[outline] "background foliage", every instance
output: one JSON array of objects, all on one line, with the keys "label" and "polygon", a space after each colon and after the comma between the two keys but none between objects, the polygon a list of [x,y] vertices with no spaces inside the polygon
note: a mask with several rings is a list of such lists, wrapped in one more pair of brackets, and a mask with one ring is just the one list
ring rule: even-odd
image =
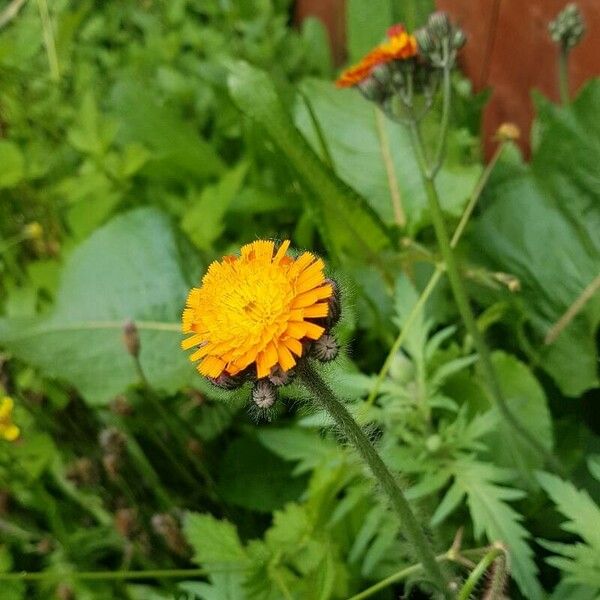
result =
[{"label": "background foliage", "polygon": [[[0,573],[25,570],[45,573],[42,581],[3,580],[0,598],[165,599],[182,592],[205,600],[346,598],[415,562],[396,521],[352,451],[339,442],[324,416],[305,412],[301,388],[291,385],[271,422],[259,420],[245,408],[248,389],[227,398],[206,385],[180,350],[179,318],[186,294],[210,261],[258,237],[285,238],[324,255],[344,287],[344,318],[336,333],[349,352],[326,374],[376,441],[388,465],[402,476],[409,498],[442,552],[461,529],[465,548],[501,541],[510,551],[510,598],[600,598],[600,424],[593,404],[598,385],[597,331],[600,320],[600,296],[594,295],[552,345],[544,343],[546,332],[597,275],[600,262],[599,81],[591,81],[570,107],[559,107],[538,96],[534,158],[526,163],[512,145],[504,150],[458,252],[483,328],[496,349],[493,357],[511,407],[538,440],[568,465],[570,482],[548,473],[492,408],[472,350],[443,280],[412,325],[373,404],[366,401],[382,363],[438,259],[425,200],[406,132],[383,118],[354,91],[336,91],[325,33],[318,21],[307,20],[299,31],[290,27],[288,0],[173,0],[169,2],[52,2],[48,22],[43,1],[27,3],[0,33],[0,391],[14,397],[21,439],[13,444],[0,440]],[[448,157],[439,184],[448,223],[456,223],[482,171],[477,134],[481,101],[457,73],[454,85],[457,96]],[[418,25],[427,14],[426,3],[352,2],[348,6],[349,58],[361,56],[394,20]],[[194,568],[203,573],[177,579],[155,577],[139,582],[110,578],[87,580],[77,572]],[[144,384],[122,341],[122,325],[132,319],[139,326]],[[414,581],[379,591],[379,599],[413,589]],[[401,197],[407,223],[400,224],[392,202],[395,192]],[[503,285],[504,273],[519,279],[520,291]],[[435,118],[426,131],[435,136]]]}]

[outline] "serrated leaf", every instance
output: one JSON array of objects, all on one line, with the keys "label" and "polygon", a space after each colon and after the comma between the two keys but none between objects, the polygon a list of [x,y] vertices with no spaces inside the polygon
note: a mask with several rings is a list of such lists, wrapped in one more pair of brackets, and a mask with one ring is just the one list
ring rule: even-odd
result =
[{"label": "serrated leaf", "polygon": [[185,515],[183,530],[186,538],[194,551],[194,559],[197,563],[210,569],[220,565],[236,566],[242,568],[248,565],[248,556],[239,538],[237,530],[233,524],[227,521],[217,519],[209,514],[189,513]]},{"label": "serrated leaf", "polygon": [[54,308],[47,317],[34,320],[0,320],[0,343],[18,357],[39,368],[45,375],[66,380],[77,388],[86,399],[95,404],[104,404],[138,380],[133,361],[124,348],[122,337],[123,322],[132,319],[136,321],[141,341],[141,362],[147,378],[154,387],[172,392],[199,379],[179,346],[181,338],[179,321],[186,294],[200,273],[197,267],[190,269],[187,262],[193,259],[193,252],[182,246],[168,219],[156,209],[139,209],[119,216],[98,230],[72,253],[63,270]]},{"label": "serrated leaf", "polygon": [[532,600],[544,598],[543,591],[536,577],[537,568],[533,560],[534,553],[528,543],[530,535],[522,523],[523,517],[507,503],[521,498],[525,495],[523,491],[505,486],[508,475],[507,471],[486,463],[477,462],[465,457],[457,461],[452,467],[454,482],[432,520],[432,524],[440,523],[442,519],[440,515],[445,516],[460,504],[465,495],[473,523],[475,538],[481,538],[484,534],[489,542],[499,541],[506,545],[510,555],[511,573],[525,597]]}]

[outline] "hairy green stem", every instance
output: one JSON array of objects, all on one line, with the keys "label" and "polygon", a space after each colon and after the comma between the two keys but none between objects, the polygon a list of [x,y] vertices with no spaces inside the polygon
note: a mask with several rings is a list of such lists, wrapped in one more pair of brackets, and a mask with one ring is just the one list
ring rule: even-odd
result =
[{"label": "hairy green stem", "polygon": [[389,499],[402,524],[403,532],[431,580],[440,590],[446,599],[452,597],[447,579],[439,565],[430,543],[397,482],[365,434],[345,407],[336,397],[330,388],[306,359],[298,363],[298,373],[303,383],[310,392],[315,403],[326,411],[332,418],[341,431],[352,444],[369,467],[374,476]]},{"label": "hairy green stem", "polygon": [[490,566],[498,559],[503,559],[505,555],[505,550],[499,547],[495,547],[486,554],[472,571],[459,592],[456,600],[468,600],[471,598],[471,594]]},{"label": "hairy green stem", "polygon": [[467,292],[461,278],[459,269],[446,228],[438,193],[434,181],[435,175],[429,172],[424,156],[423,144],[418,126],[414,121],[410,123],[411,140],[416,153],[428,202],[429,209],[440,251],[444,260],[450,284],[458,310],[479,356],[479,362],[494,402],[503,417],[511,426],[544,460],[553,470],[564,476],[564,469],[558,460],[536,439],[529,432],[516,418],[512,413],[505,400],[491,360],[491,356],[483,336],[478,327],[472,310]]}]

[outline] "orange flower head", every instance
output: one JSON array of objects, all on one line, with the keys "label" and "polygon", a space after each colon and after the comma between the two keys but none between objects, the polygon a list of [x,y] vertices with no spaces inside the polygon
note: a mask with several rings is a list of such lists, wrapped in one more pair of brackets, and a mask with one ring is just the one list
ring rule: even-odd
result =
[{"label": "orange flower head", "polygon": [[374,68],[379,65],[388,63],[395,60],[402,60],[414,57],[417,53],[417,43],[415,37],[407,33],[403,25],[398,24],[389,28],[387,32],[387,39],[382,43],[377,46],[367,54],[356,64],[343,71],[336,82],[336,86],[340,88],[351,87],[358,85],[370,76]]},{"label": "orange flower head", "polygon": [[182,349],[197,348],[190,356],[191,362],[200,361],[197,367],[200,373],[212,379],[224,376],[234,376],[254,366],[258,380],[280,369],[285,373],[295,366],[297,358],[303,355],[303,341],[319,339],[326,331],[320,323],[329,316],[329,305],[334,293],[333,285],[325,278],[323,261],[307,251],[294,258],[287,255],[290,242],[286,240],[276,250],[274,241],[259,240],[241,247],[240,256],[227,256],[211,264],[203,278],[201,286],[190,291],[182,318],[183,332],[190,335],[182,343]]}]

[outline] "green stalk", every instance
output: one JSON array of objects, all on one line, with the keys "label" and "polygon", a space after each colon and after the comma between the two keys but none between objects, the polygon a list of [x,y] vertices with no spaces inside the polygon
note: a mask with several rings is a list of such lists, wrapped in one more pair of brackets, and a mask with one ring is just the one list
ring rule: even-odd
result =
[{"label": "green stalk", "polygon": [[484,376],[487,381],[493,400],[503,417],[511,426],[544,460],[557,473],[564,474],[564,469],[558,460],[536,439],[529,432],[513,415],[505,400],[491,360],[491,356],[486,343],[477,325],[466,290],[461,278],[459,269],[446,228],[437,190],[435,184],[435,173],[429,171],[424,155],[423,144],[418,126],[415,122],[411,120],[410,127],[411,139],[417,158],[438,244],[445,263],[447,273],[456,304],[462,319],[477,351]]},{"label": "green stalk", "polygon": [[563,105],[568,105],[570,101],[569,84],[568,63],[569,51],[562,43],[559,50],[558,68],[559,82],[559,90],[560,100]]},{"label": "green stalk", "polygon": [[430,543],[397,482],[365,434],[345,407],[336,397],[330,388],[306,359],[298,363],[297,371],[301,380],[312,395],[314,402],[326,411],[333,419],[341,431],[354,446],[371,471],[390,501],[402,524],[403,532],[431,580],[448,599],[452,598],[449,586],[450,582],[441,569]]},{"label": "green stalk", "polygon": [[471,594],[479,582],[486,573],[489,567],[498,559],[503,559],[505,555],[505,549],[497,547],[489,551],[481,560],[473,570],[459,592],[456,600],[468,600],[471,598]]}]

